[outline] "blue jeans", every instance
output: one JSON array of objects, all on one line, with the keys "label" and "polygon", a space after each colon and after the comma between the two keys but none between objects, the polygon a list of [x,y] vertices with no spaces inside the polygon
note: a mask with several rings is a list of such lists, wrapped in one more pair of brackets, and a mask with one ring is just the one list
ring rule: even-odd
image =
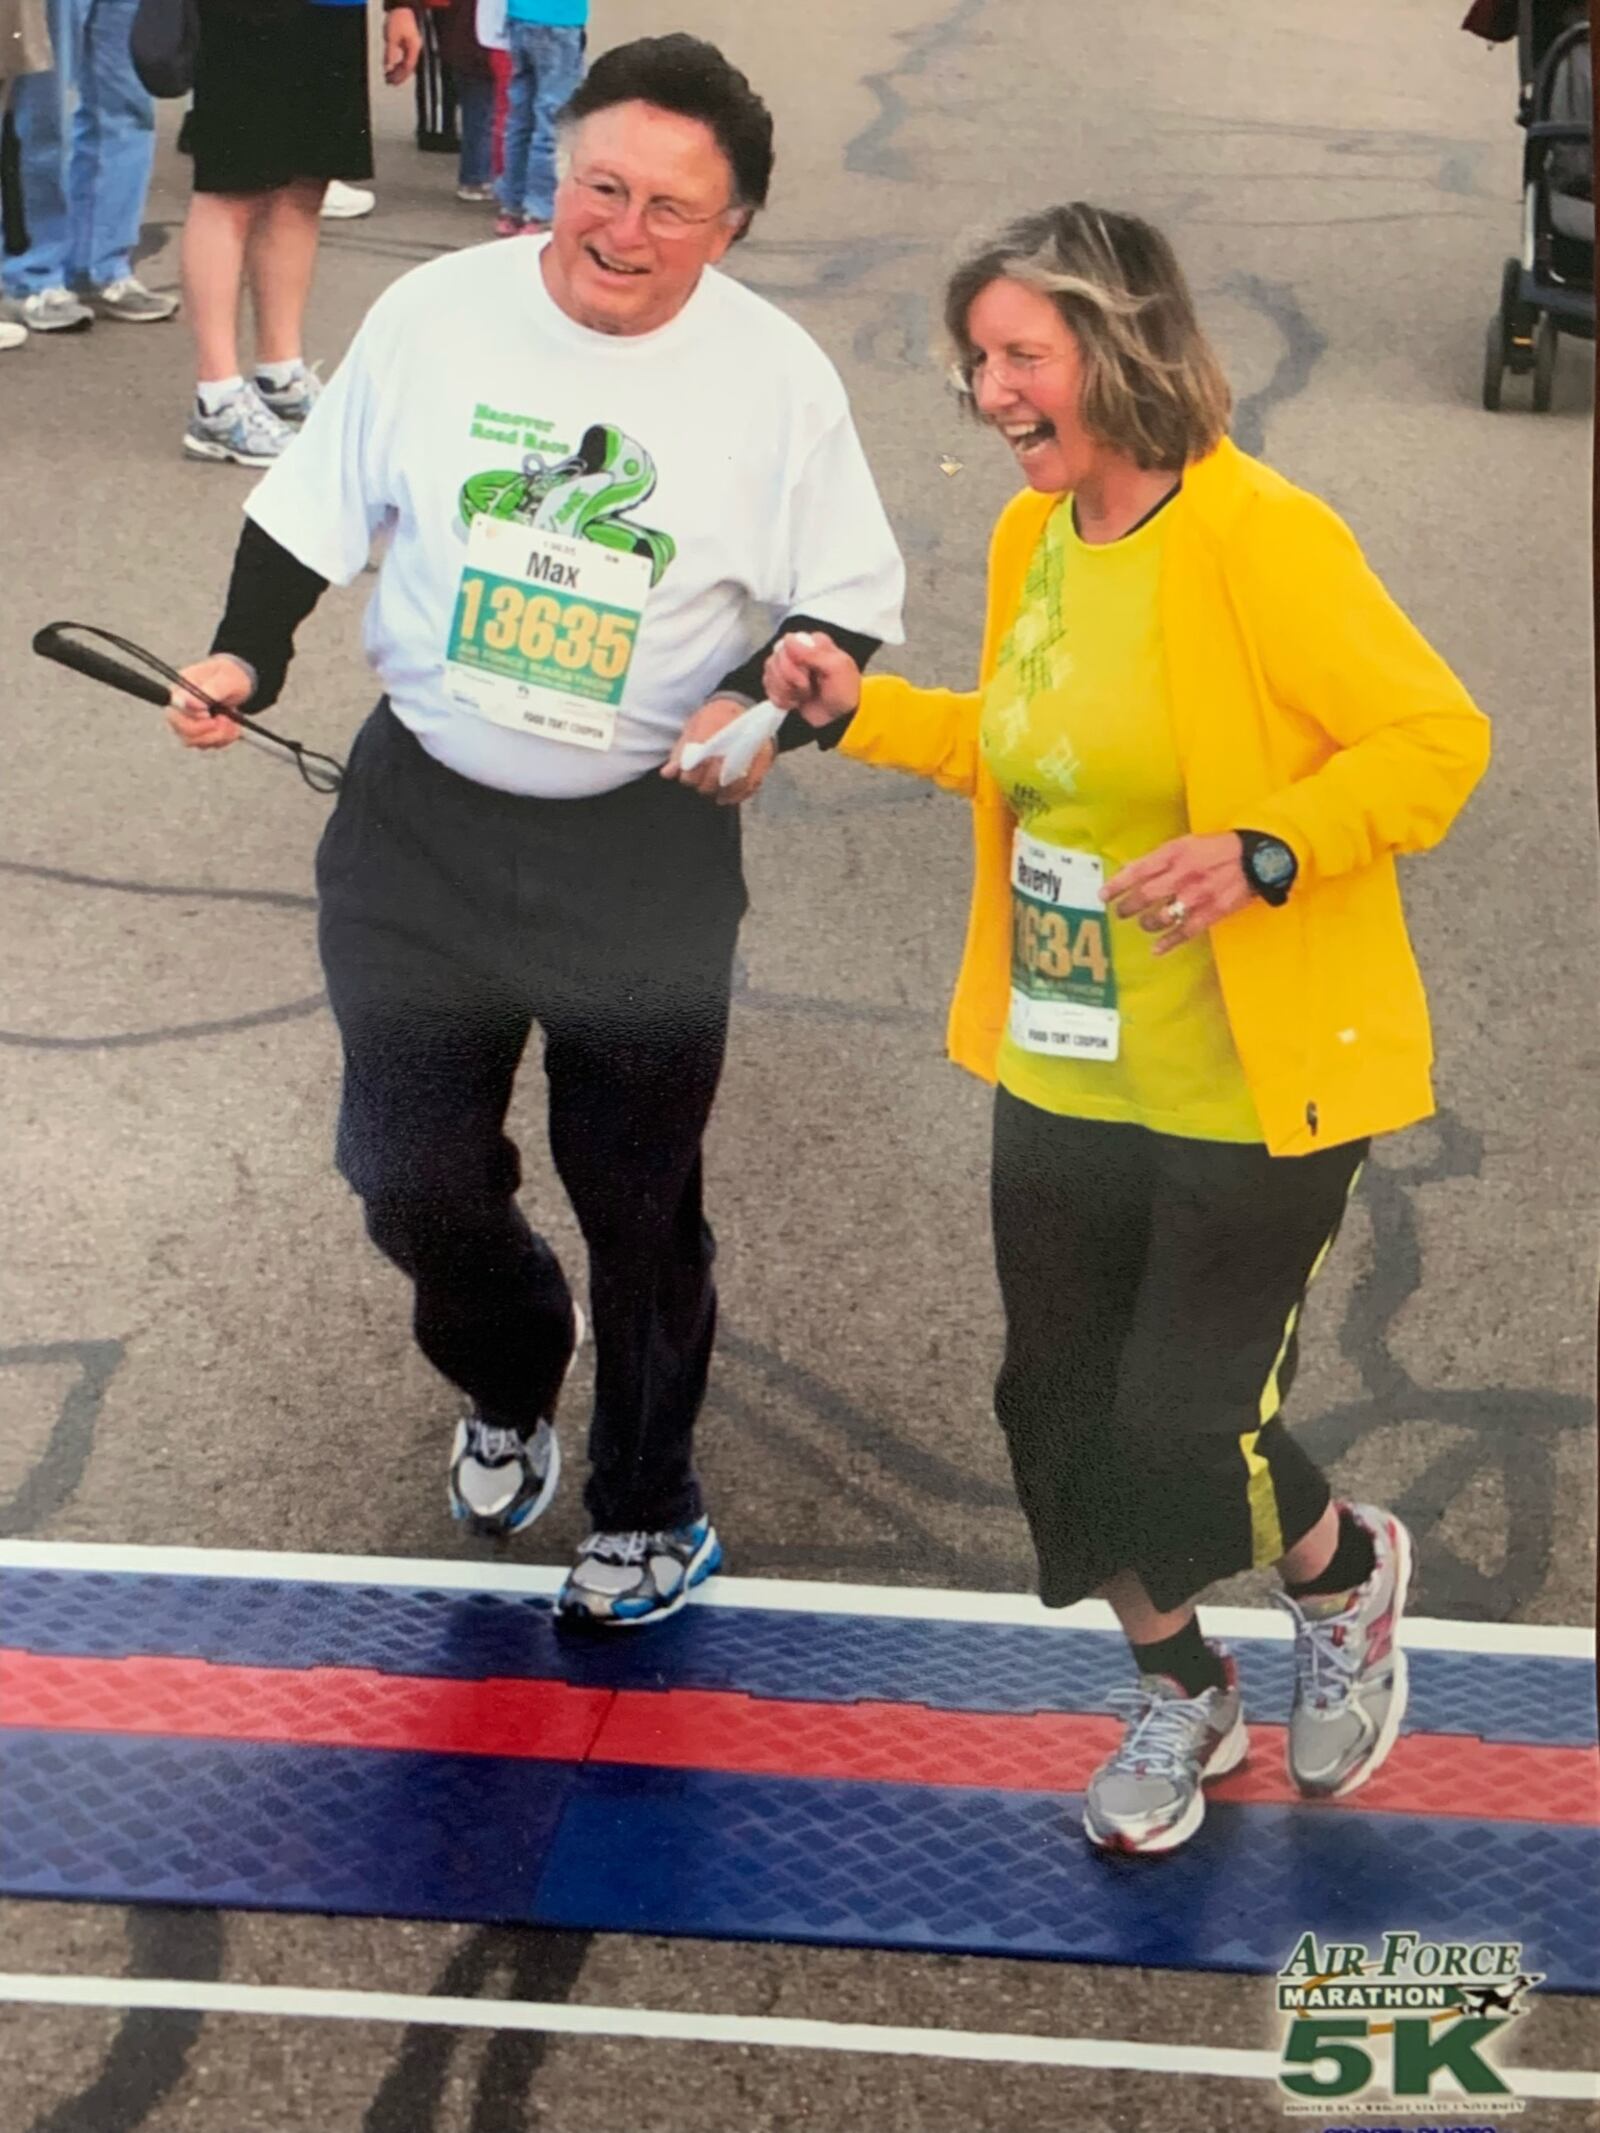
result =
[{"label": "blue jeans", "polygon": [[128,43],[138,0],[49,0],[48,15],[56,62],[53,72],[20,77],[11,87],[11,104],[19,145],[24,214],[30,242],[27,250],[3,263],[7,291],[23,297],[74,281],[102,286],[129,276],[149,184],[154,148],[154,104],[132,69]]},{"label": "blue jeans", "polygon": [[553,212],[555,184],[555,115],[582,80],[584,68],[584,32],[578,28],[511,20],[506,25],[512,65],[505,136],[505,161],[498,194],[502,213],[548,222]]},{"label": "blue jeans", "polygon": [[488,184],[493,176],[493,135],[495,100],[495,84],[492,76],[461,74],[455,78],[459,115],[460,146],[458,180],[459,185],[476,187]]}]

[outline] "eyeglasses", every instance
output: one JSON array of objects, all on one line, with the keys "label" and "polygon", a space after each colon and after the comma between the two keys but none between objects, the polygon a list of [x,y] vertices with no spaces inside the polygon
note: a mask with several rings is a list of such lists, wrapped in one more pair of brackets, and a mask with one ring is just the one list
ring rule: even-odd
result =
[{"label": "eyeglasses", "polygon": [[[688,235],[693,229],[710,224],[733,212],[733,205],[705,214],[694,214],[672,200],[659,199],[646,202],[641,214],[644,227],[655,237],[668,240]],[[572,181],[591,207],[612,219],[626,213],[633,197],[620,181],[602,175],[588,176],[572,173]]]},{"label": "eyeglasses", "polygon": [[1063,359],[1060,352],[1052,353],[1015,353],[998,358],[975,355],[953,365],[948,374],[953,388],[964,398],[975,398],[980,378],[988,377],[1005,390],[1025,392],[1041,371]]}]

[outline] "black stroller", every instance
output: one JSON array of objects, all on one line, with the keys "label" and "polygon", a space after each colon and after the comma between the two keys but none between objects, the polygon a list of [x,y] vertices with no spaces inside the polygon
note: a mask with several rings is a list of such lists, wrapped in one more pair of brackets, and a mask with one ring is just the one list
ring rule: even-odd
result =
[{"label": "black stroller", "polygon": [[1488,327],[1481,399],[1487,411],[1500,409],[1504,374],[1531,375],[1533,410],[1544,413],[1550,407],[1558,342],[1562,331],[1592,340],[1595,332],[1592,78],[1588,13],[1584,0],[1476,0],[1462,27],[1497,43],[1516,39],[1521,90],[1518,117],[1525,132],[1522,253],[1504,262],[1499,311]]}]

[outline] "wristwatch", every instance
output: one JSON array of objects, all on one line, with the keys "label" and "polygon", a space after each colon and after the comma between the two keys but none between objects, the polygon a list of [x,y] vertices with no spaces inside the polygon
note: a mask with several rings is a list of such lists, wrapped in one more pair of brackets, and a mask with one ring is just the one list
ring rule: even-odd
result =
[{"label": "wristwatch", "polygon": [[1298,873],[1298,863],[1292,850],[1281,840],[1263,832],[1245,829],[1237,832],[1241,840],[1243,869],[1250,888],[1271,906],[1280,907],[1286,903]]}]

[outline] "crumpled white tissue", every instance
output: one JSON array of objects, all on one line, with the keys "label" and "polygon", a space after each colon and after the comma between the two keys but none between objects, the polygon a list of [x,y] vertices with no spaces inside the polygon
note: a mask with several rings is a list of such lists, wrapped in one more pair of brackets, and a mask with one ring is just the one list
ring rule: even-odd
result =
[{"label": "crumpled white tissue", "polygon": [[722,757],[719,785],[726,787],[747,774],[761,748],[777,735],[786,713],[764,700],[746,710],[709,741],[691,743],[685,747],[681,759],[682,769],[692,770],[711,758]]}]

